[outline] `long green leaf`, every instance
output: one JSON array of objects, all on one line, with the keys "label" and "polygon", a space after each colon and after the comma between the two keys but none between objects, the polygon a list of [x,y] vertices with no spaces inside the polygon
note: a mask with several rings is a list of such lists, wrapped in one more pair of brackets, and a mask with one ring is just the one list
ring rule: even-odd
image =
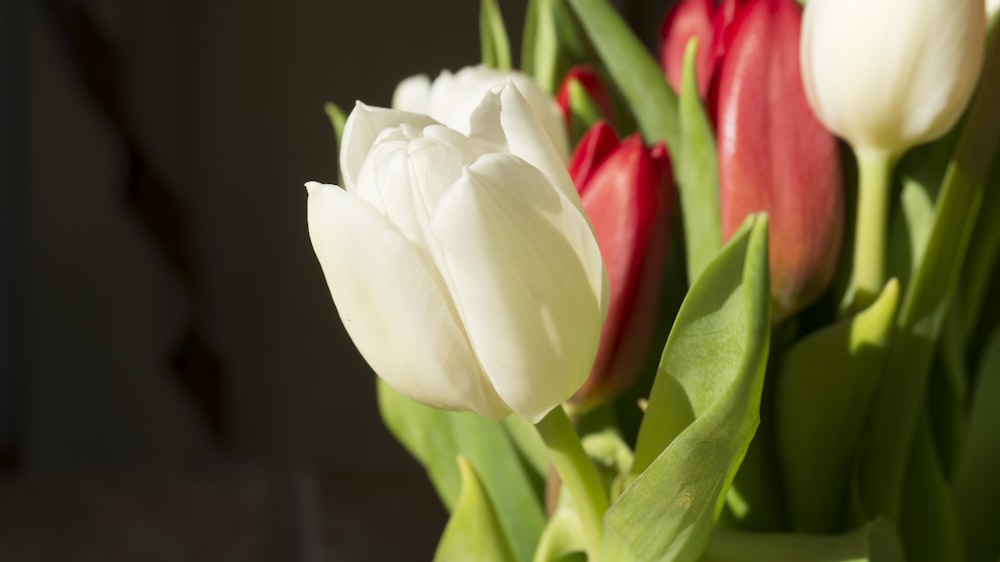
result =
[{"label": "long green leaf", "polygon": [[775,413],[778,457],[790,523],[795,531],[828,533],[839,530],[840,512],[846,492],[850,468],[861,440],[864,421],[881,372],[899,301],[899,284],[891,279],[875,303],[858,315],[814,333],[799,342],[783,356],[779,367],[774,409]]},{"label": "long green leaf", "polygon": [[385,424],[414,457],[422,464],[446,507],[453,509],[459,497],[462,479],[454,460],[460,456],[465,457],[475,469],[492,501],[509,544],[519,562],[529,562],[545,523],[541,503],[524,465],[501,423],[488,420],[476,414],[447,412],[424,406],[404,397],[379,380],[378,385],[379,406]]},{"label": "long green leaf", "polygon": [[567,7],[564,0],[529,0],[523,32],[521,69],[533,77],[540,86],[546,91],[554,94],[568,69],[573,65],[592,62],[594,58],[592,46],[573,13]]},{"label": "long green leaf", "polygon": [[488,560],[500,562],[512,562],[516,560],[506,542],[503,529],[493,505],[470,463],[460,456],[457,461],[462,481],[460,494],[447,526],[443,533],[434,558],[434,562],[466,562],[470,560]]},{"label": "long green leaf", "polygon": [[668,84],[658,64],[614,7],[606,0],[568,0],[616,86],[621,91],[632,110],[641,131],[648,142],[665,141],[672,154],[679,154],[679,128],[676,96]]},{"label": "long green leaf", "polygon": [[605,560],[626,561],[695,561],[708,540],[731,483],[759,423],[759,407],[770,334],[767,218],[763,215],[753,215],[697,280],[682,305],[666,345],[638,440],[633,472],[637,477],[606,514]]},{"label": "long green leaf", "polygon": [[486,66],[503,70],[509,70],[512,66],[512,59],[508,37],[500,8],[496,0],[482,0],[480,7],[479,26],[481,51],[483,62]]},{"label": "long green leaf", "polygon": [[697,87],[696,65],[697,39],[693,38],[686,47],[682,85],[679,103],[680,135],[680,151],[673,160],[678,175],[678,186],[685,236],[688,280],[696,279],[717,254],[722,246],[722,232],[719,193],[719,177],[717,151],[712,125],[705,112]]}]

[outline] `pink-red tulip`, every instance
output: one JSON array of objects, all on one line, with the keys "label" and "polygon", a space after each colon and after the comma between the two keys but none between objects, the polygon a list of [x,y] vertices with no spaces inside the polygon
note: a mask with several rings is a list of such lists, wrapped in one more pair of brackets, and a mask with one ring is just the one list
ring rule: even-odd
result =
[{"label": "pink-red tulip", "polygon": [[619,142],[610,126],[599,121],[580,141],[570,163],[570,171],[592,224],[608,272],[611,297],[609,311],[603,328],[598,355],[589,378],[572,400],[583,409],[613,397],[629,386],[639,374],[651,350],[660,300],[660,290],[675,193],[668,155],[662,142],[649,149],[637,134]]},{"label": "pink-red tulip", "polygon": [[750,212],[768,211],[771,226],[770,259],[773,310],[776,318],[787,316],[809,304],[826,288],[832,278],[840,250],[843,225],[843,193],[837,141],[816,118],[807,101],[800,73],[799,50],[802,10],[794,0],[751,0],[739,9],[726,42],[719,77],[716,121],[720,178],[720,201],[724,238],[731,236]]}]

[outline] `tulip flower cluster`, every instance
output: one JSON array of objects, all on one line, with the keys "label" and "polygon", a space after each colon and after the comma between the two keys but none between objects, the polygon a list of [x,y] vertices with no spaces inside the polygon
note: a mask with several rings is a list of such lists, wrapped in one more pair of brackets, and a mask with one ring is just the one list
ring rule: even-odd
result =
[{"label": "tulip flower cluster", "polygon": [[664,17],[658,52],[650,54],[608,0],[533,0],[528,3],[520,72],[515,69],[498,0],[483,0],[480,21],[482,64],[401,81],[389,109],[357,103],[349,116],[330,107],[339,146],[341,186],[307,183],[309,237],[348,335],[379,379],[379,405],[385,424],[423,466],[450,515],[434,560],[558,561],[935,560],[996,561],[1000,553],[994,510],[999,501],[1000,295],[1000,196],[985,187],[1000,176],[1000,56],[987,28],[997,25],[995,1],[925,0],[904,7],[890,0],[728,0],[680,0]]}]

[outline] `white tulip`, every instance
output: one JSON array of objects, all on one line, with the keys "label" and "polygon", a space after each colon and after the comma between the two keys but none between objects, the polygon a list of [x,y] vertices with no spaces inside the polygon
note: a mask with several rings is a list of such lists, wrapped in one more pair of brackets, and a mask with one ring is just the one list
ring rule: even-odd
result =
[{"label": "white tulip", "polygon": [[372,369],[395,389],[417,401],[444,409],[474,411],[496,420],[513,411],[534,422],[571,396],[586,379],[595,358],[608,301],[607,279],[599,249],[568,172],[515,85],[510,83],[487,93],[473,113],[468,136],[424,115],[358,104],[346,122],[340,155],[345,188],[307,183],[309,235],[346,330]]},{"label": "white tulip", "polygon": [[985,0],[810,0],[805,7],[800,53],[803,80],[810,104],[820,119],[829,129],[849,142],[858,153],[873,152],[897,158],[914,145],[935,139],[949,130],[962,113],[976,85],[982,64],[986,25]]},{"label": "white tulip", "polygon": [[480,65],[462,68],[456,74],[444,69],[432,83],[426,75],[416,75],[402,81],[395,90],[392,102],[393,108],[428,115],[445,125],[466,134],[470,132],[470,117],[488,91],[511,80],[527,100],[532,111],[564,160],[568,160],[570,149],[565,125],[554,99],[543,91],[539,85],[528,75],[515,71],[502,71]]}]

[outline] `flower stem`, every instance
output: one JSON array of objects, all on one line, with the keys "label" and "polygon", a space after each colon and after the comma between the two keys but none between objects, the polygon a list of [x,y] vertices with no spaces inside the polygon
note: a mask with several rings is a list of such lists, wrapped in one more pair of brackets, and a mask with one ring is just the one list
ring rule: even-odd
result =
[{"label": "flower stem", "polygon": [[853,262],[850,281],[841,309],[846,312],[858,312],[870,305],[880,293],[886,277],[886,252],[891,178],[896,158],[888,154],[872,152],[856,152],[859,170],[858,198],[855,231]]},{"label": "flower stem", "polygon": [[586,454],[576,433],[567,415],[561,406],[558,406],[536,424],[536,429],[547,447],[550,458],[568,490],[580,517],[588,548],[588,561],[598,562],[601,552],[603,533],[603,517],[608,508],[608,501],[595,466]]}]

